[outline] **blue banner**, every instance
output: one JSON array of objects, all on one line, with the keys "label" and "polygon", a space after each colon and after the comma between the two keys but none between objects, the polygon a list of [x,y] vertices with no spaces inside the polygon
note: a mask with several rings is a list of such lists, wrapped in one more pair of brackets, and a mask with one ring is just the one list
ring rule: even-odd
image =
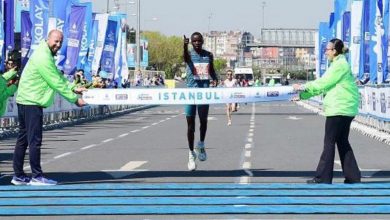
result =
[{"label": "blue banner", "polygon": [[117,36],[117,22],[112,20],[108,20],[108,22],[103,50],[101,60],[101,69],[107,72],[108,74],[108,78],[113,79],[114,70],[114,61],[116,44]]},{"label": "blue banner", "polygon": [[384,32],[383,28],[382,15],[382,9],[383,9],[381,0],[370,0],[369,32],[371,37],[370,44],[370,55],[369,53],[370,59],[370,82],[375,83],[381,84],[383,82],[382,61],[382,33]]},{"label": "blue banner", "polygon": [[21,58],[22,58],[21,62],[22,70],[28,60],[28,55],[31,45],[32,39],[31,34],[32,24],[30,18],[30,13],[27,11],[22,11],[21,14]]},{"label": "blue banner", "polygon": [[328,37],[330,29],[329,28],[329,24],[326,22],[320,22],[319,29],[319,39],[318,44],[319,42],[319,68],[320,66],[319,73],[320,78],[325,72],[327,68],[327,58],[325,54],[326,48],[326,46],[329,40]]},{"label": "blue banner", "polygon": [[330,15],[329,20],[328,26],[329,30],[328,38],[329,36],[330,40],[331,38],[335,38],[336,37],[335,28],[335,15],[333,11]]},{"label": "blue banner", "polygon": [[148,58],[149,58],[148,49],[148,40],[146,39],[141,39],[140,43],[140,47],[141,51],[140,54],[141,60],[141,64],[140,62],[141,67],[147,67],[148,65],[148,61],[149,63]]},{"label": "blue banner", "polygon": [[364,0],[363,7],[362,30],[361,28],[362,33],[361,35],[363,39],[360,56],[360,65],[361,65],[359,73],[359,79],[361,80],[364,78],[370,78],[370,48],[370,40],[371,38],[369,30],[370,6],[370,0]]},{"label": "blue banner", "polygon": [[14,0],[5,0],[4,4],[5,8],[5,33],[5,44],[6,54],[7,56],[8,52],[13,50],[15,46],[14,39]]},{"label": "blue banner", "polygon": [[36,47],[38,46],[41,41],[46,39],[49,16],[49,0],[31,0],[30,3],[30,17],[32,24],[32,41],[31,45],[30,54],[31,55]]},{"label": "blue banner", "polygon": [[4,68],[4,50],[4,27],[3,12],[3,8],[0,4],[0,70],[3,70]]},{"label": "blue banner", "polygon": [[21,21],[22,11],[28,11],[29,9],[29,0],[16,0],[15,18],[15,31],[16,33],[21,32]]},{"label": "blue banner", "polygon": [[[92,4],[91,2],[87,2],[85,3],[81,3],[79,4],[86,7],[86,9],[85,20],[83,29],[83,33],[81,43],[81,49],[80,49],[78,61],[77,66],[78,69],[84,69],[84,66],[87,62],[88,57],[87,56],[88,51],[91,39],[92,30],[91,28],[93,20],[92,19]],[[91,76],[88,76],[87,79],[90,80]]]},{"label": "blue banner", "polygon": [[345,45],[349,48],[349,47],[351,40],[351,12],[345,12],[343,15],[343,29],[342,40],[343,40]]},{"label": "blue banner", "polygon": [[388,0],[384,0],[383,2],[383,6],[384,10],[383,13],[383,17],[384,33],[382,41],[383,45],[383,77],[385,81],[385,82],[389,83],[390,82],[389,69],[389,62],[390,56],[389,51],[390,51],[388,47],[390,46],[390,45],[387,39],[388,39],[390,35],[389,30],[390,32],[389,23],[389,18],[390,20],[389,11],[390,1]]},{"label": "blue banner", "polygon": [[71,12],[72,0],[53,0],[52,9],[52,15],[55,21],[55,28],[63,32],[64,36],[62,46],[58,52],[57,51],[56,62],[58,68],[62,70],[66,58],[67,44],[67,39],[68,33],[67,35],[68,25],[68,16]]},{"label": "blue banner", "polygon": [[128,67],[132,67],[135,68],[135,64],[136,48],[136,44],[128,44],[127,47],[127,57]]},{"label": "blue banner", "polygon": [[94,13],[93,16],[93,20],[91,34],[91,40],[89,45],[87,62],[86,63],[84,66],[84,70],[85,76],[89,82],[92,78],[92,63],[95,55],[95,51],[98,34],[98,29],[99,21],[94,19],[95,15]]},{"label": "blue banner", "polygon": [[86,6],[71,6],[71,12],[69,18],[68,38],[67,43],[67,47],[66,60],[64,66],[64,71],[66,75],[73,75],[76,70],[77,61],[80,49],[80,44],[82,37],[85,20]]}]

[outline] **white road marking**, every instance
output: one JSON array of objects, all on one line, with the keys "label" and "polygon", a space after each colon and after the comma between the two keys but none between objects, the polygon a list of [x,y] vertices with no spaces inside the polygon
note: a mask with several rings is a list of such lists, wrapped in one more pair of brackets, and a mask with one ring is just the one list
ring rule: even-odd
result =
[{"label": "white road marking", "polygon": [[139,132],[141,130],[136,129],[138,130],[134,130],[130,132],[134,133]]},{"label": "white road marking", "polygon": [[153,123],[152,126],[154,126],[158,124],[159,123]]},{"label": "white road marking", "polygon": [[54,157],[54,159],[58,159],[69,155],[73,153],[70,152],[66,152],[68,153],[64,153],[60,155]]},{"label": "white road marking", "polygon": [[245,145],[245,149],[249,149],[253,146],[252,145],[248,143],[248,144]]},{"label": "white road marking", "polygon": [[106,143],[111,141],[115,139],[111,138],[108,138],[110,139],[103,140],[102,143]]},{"label": "white road marking", "polygon": [[300,120],[303,118],[299,118],[295,116],[290,116],[287,118],[285,119],[294,120]]},{"label": "white road marking", "polygon": [[148,162],[146,161],[130,161],[119,169],[117,170],[103,170],[103,172],[105,172],[109,174],[114,178],[116,179],[125,177],[126,176],[130,175],[137,172],[145,171],[147,170],[136,169],[139,167],[140,167],[146,163]]},{"label": "white road marking", "polygon": [[253,138],[249,138],[246,140],[250,143],[254,142],[253,141]]},{"label": "white road marking", "polygon": [[244,162],[242,167],[244,168],[242,169],[250,169],[251,165],[251,163],[249,162]]},{"label": "white road marking", "polygon": [[93,144],[86,146],[80,149],[83,150],[84,150],[97,146],[96,144]]},{"label": "white road marking", "polygon": [[245,151],[245,157],[251,157],[251,151]]},{"label": "white road marking", "polygon": [[146,129],[150,127],[149,126],[146,126],[142,127],[142,129]]},{"label": "white road marking", "polygon": [[119,134],[118,138],[121,138],[126,136],[130,134],[129,133],[125,133],[120,135]]}]

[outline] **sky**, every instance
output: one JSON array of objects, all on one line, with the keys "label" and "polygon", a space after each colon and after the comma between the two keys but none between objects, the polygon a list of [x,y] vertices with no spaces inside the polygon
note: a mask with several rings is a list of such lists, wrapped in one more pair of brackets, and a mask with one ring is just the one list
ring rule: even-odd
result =
[{"label": "sky", "polygon": [[[204,33],[210,31],[247,31],[252,33],[257,38],[260,34],[260,29],[263,24],[263,2],[265,2],[264,13],[264,28],[318,28],[319,21],[329,21],[329,15],[333,10],[333,0],[140,0],[141,4],[140,20],[141,30],[159,31],[162,34],[170,36],[174,35],[178,36],[189,35],[196,31]],[[130,26],[136,26],[136,4],[125,4],[135,0],[118,0],[119,4],[119,11],[128,14],[128,22]],[[92,0],[93,4],[93,10],[96,12],[106,12],[107,8],[107,0]],[[110,11],[115,11],[114,5],[114,0],[109,0],[110,4]]]}]

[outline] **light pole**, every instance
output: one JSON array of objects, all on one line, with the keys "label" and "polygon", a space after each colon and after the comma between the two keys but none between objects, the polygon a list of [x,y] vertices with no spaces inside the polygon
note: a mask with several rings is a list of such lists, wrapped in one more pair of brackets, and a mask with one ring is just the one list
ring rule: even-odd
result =
[{"label": "light pole", "polygon": [[208,33],[210,33],[210,29],[211,19],[212,19],[213,13],[210,13],[209,17],[208,15]]},{"label": "light pole", "polygon": [[266,28],[265,27],[265,11],[266,3],[264,0],[262,3],[262,29]]},{"label": "light pole", "polygon": [[136,71],[140,71],[140,0],[137,0],[137,20],[136,37],[137,54],[136,61]]}]

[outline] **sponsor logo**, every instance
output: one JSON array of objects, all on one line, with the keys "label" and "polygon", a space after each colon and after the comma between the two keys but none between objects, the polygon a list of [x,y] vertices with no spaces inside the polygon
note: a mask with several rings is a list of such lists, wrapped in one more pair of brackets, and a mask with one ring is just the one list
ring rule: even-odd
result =
[{"label": "sponsor logo", "polygon": [[96,98],[92,95],[84,95],[83,98],[88,99],[93,99]]},{"label": "sponsor logo", "polygon": [[279,96],[279,92],[277,91],[268,91],[267,93],[267,97],[278,97]]},{"label": "sponsor logo", "polygon": [[152,100],[152,96],[151,96],[148,94],[139,94],[137,98],[139,100]]},{"label": "sponsor logo", "polygon": [[116,94],[115,97],[116,100],[128,100],[128,94]]},{"label": "sponsor logo", "polygon": [[232,99],[244,99],[246,96],[241,92],[235,92],[231,94],[230,97]]}]

